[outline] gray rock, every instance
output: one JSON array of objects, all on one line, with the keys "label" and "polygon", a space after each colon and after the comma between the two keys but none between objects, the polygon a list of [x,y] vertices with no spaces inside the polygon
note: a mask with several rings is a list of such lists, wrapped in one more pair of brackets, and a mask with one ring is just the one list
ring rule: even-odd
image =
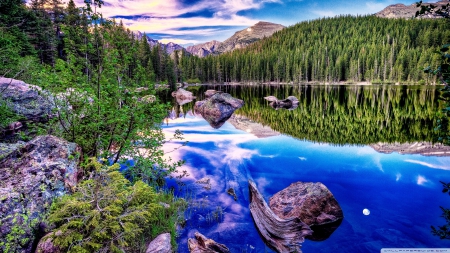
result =
[{"label": "gray rock", "polygon": [[0,243],[0,252],[31,252],[32,247],[35,243],[37,233],[42,233],[46,226],[43,220],[49,210],[54,198],[71,191],[76,184],[80,173],[77,167],[77,159],[80,149],[74,144],[53,136],[39,136],[23,145],[17,145],[16,149],[9,152],[0,160]]},{"label": "gray rock", "polygon": [[229,249],[224,245],[216,242],[214,240],[207,238],[203,235],[197,232],[195,234],[195,238],[189,238],[188,241],[188,247],[190,252],[193,253],[230,253]]},{"label": "gray rock", "polygon": [[48,121],[54,107],[51,101],[51,97],[42,94],[42,90],[37,86],[31,85],[26,83],[22,81],[13,79],[0,77],[0,93],[3,99],[7,101],[8,106],[10,106],[14,112],[23,116],[28,120],[38,122],[44,122]]},{"label": "gray rock", "polygon": [[200,114],[212,127],[217,129],[221,127],[232,115],[234,111],[240,108],[244,105],[244,101],[234,98],[230,94],[226,93],[215,93],[210,97],[205,100],[201,101],[197,101],[194,106],[194,110],[196,114]]},{"label": "gray rock", "polygon": [[150,243],[148,247],[147,248],[146,253],[172,253],[171,238],[171,237],[170,233],[165,233],[158,236],[152,241]]},{"label": "gray rock", "polygon": [[[44,236],[39,242],[36,248],[35,253],[62,253],[60,249],[56,246],[53,243],[51,236],[54,233],[52,232]],[[61,231],[57,231],[56,234],[59,235],[60,235]]]},{"label": "gray rock", "polygon": [[318,240],[323,240],[329,237],[340,224],[344,216],[341,208],[333,195],[326,186],[319,182],[318,183],[306,182],[296,182],[271,197],[268,204],[275,214],[282,218],[286,219],[296,217],[308,225],[314,230],[314,234],[307,239]]}]

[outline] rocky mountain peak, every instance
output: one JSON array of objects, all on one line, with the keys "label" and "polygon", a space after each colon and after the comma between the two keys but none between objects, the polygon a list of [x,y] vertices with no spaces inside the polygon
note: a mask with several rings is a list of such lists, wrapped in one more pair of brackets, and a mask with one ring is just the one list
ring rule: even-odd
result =
[{"label": "rocky mountain peak", "polygon": [[[414,18],[416,13],[420,8],[417,7],[416,3],[407,6],[403,4],[399,3],[400,4],[395,4],[387,6],[386,8],[379,12],[375,14],[375,16],[385,18],[403,18],[407,19]],[[438,6],[446,5],[450,2],[448,0],[446,1],[441,1],[434,3],[423,3],[423,5],[427,5],[432,4]],[[437,16],[433,15],[429,14],[429,15],[422,16],[421,18],[440,18]]]},{"label": "rocky mountain peak", "polygon": [[254,25],[237,32],[231,37],[225,41],[217,48],[216,53],[222,53],[226,52],[231,51],[238,48],[243,48],[265,37],[269,37],[274,33],[286,27],[282,25],[263,21],[260,21]]},{"label": "rocky mountain peak", "polygon": [[190,53],[197,56],[201,57],[205,57],[210,54],[214,52],[217,47],[221,44],[221,42],[214,40],[209,42],[208,42],[191,46],[187,47],[186,50]]}]

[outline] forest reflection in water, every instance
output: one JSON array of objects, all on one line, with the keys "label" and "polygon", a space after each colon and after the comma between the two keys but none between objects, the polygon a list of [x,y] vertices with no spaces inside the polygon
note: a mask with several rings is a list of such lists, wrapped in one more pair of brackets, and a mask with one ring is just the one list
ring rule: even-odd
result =
[{"label": "forest reflection in water", "polygon": [[[235,112],[261,124],[269,126],[274,130],[302,140],[335,144],[368,144],[380,142],[389,143],[397,142],[401,143],[421,141],[436,141],[439,135],[435,130],[442,105],[439,99],[439,87],[433,86],[396,86],[376,85],[372,86],[340,85],[313,85],[291,86],[286,85],[272,86],[244,86],[219,85],[215,86],[195,86],[186,88],[197,96],[197,100],[203,99],[206,89],[215,89],[229,93],[234,97],[244,100],[246,105]],[[299,99],[298,107],[293,110],[274,110],[263,97],[274,96],[280,98],[294,96]],[[174,114],[179,114],[180,110],[187,112],[193,108],[193,103],[185,104],[182,108],[174,102]]]},{"label": "forest reflection in water", "polygon": [[[264,246],[254,226],[249,210],[248,179],[253,180],[266,199],[295,182],[321,182],[329,188],[343,209],[344,221],[328,239],[320,242],[308,240],[303,244],[302,252],[379,252],[382,247],[450,247],[449,243],[432,236],[429,226],[441,224],[439,205],[447,204],[448,197],[440,193],[439,180],[450,178],[449,157],[424,156],[419,153],[402,155],[398,153],[384,152],[382,144],[395,142],[402,143],[427,142],[435,140],[438,136],[434,130],[439,113],[438,87],[395,86],[306,86],[196,86],[187,88],[197,96],[197,101],[204,99],[204,92],[208,89],[220,90],[245,101],[245,105],[234,113],[241,122],[246,118],[255,123],[261,123],[280,133],[265,133],[260,136],[248,133],[250,129],[236,127],[233,117],[219,129],[211,128],[206,121],[191,114],[195,100],[181,106],[174,104],[170,117],[164,127],[165,132],[172,133],[179,128],[189,142],[186,146],[170,154],[175,159],[184,159],[186,163],[181,170],[186,170],[189,175],[184,182],[191,187],[190,193],[194,202],[186,217],[186,226],[180,233],[178,252],[187,252],[187,239],[192,238],[195,231],[226,245],[234,252],[273,252]],[[298,97],[299,105],[293,110],[273,109],[265,99],[268,95],[279,98]],[[234,189],[236,199],[228,193],[230,188]],[[371,211],[369,216],[363,212],[366,208]],[[379,144],[377,148],[365,144]]]}]

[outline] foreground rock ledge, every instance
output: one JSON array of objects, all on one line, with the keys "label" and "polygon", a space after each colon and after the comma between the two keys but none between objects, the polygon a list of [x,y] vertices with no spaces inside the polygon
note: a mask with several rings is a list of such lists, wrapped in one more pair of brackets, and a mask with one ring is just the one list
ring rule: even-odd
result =
[{"label": "foreground rock ledge", "polygon": [[314,231],[313,235],[307,237],[307,239],[318,241],[324,240],[328,238],[340,224],[344,216],[342,209],[333,195],[325,185],[319,182],[315,183],[309,182],[296,182],[272,196],[269,200],[269,205],[271,209],[278,216],[285,219],[296,217],[308,225]]},{"label": "foreground rock ledge", "polygon": [[224,245],[216,242],[214,240],[207,238],[203,235],[198,232],[195,232],[195,238],[189,238],[188,241],[188,247],[190,252],[193,253],[230,253],[229,249]]},{"label": "foreground rock ledge", "polygon": [[300,247],[306,236],[311,235],[313,232],[308,225],[303,222],[298,218],[283,219],[279,217],[271,210],[258,190],[254,182],[249,179],[250,201],[250,211],[256,226],[260,234],[263,238],[268,246],[280,253],[301,252]]},{"label": "foreground rock ledge", "polygon": [[31,252],[33,245],[35,245],[36,235],[43,232],[45,226],[42,222],[50,207],[54,198],[63,195],[76,185],[78,176],[76,153],[80,151],[77,145],[53,136],[39,136],[23,145],[18,145],[16,149],[6,154],[0,161],[0,243],[0,252]]}]

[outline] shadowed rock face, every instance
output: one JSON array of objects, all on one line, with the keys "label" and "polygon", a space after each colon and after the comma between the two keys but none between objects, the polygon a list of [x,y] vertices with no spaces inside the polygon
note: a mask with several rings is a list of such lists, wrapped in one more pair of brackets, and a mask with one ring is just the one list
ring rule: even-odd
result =
[{"label": "shadowed rock face", "polygon": [[195,233],[195,238],[189,238],[188,241],[188,247],[190,252],[193,253],[230,253],[229,249],[224,245],[216,242],[214,240],[206,238],[206,237],[198,232]]},{"label": "shadowed rock face", "polygon": [[218,129],[230,118],[234,111],[240,108],[244,105],[244,101],[234,98],[228,93],[215,93],[205,100],[196,102],[194,108],[195,113],[201,115],[213,128]]},{"label": "shadowed rock face", "polygon": [[250,203],[250,211],[259,233],[264,240],[266,245],[278,252],[282,253],[297,252],[301,252],[300,245],[304,241],[305,237],[312,234],[312,231],[309,226],[296,217],[284,219],[279,217],[271,210],[258,190],[254,182],[249,179]]},{"label": "shadowed rock face", "polygon": [[43,231],[46,226],[43,220],[51,205],[54,198],[62,195],[69,191],[76,185],[79,174],[76,157],[80,150],[75,144],[53,136],[39,136],[9,152],[0,159],[0,242],[5,242],[0,247],[0,252],[5,252],[5,248],[9,246],[9,252],[31,252],[35,239],[36,234]]},{"label": "shadowed rock face", "polygon": [[[268,204],[275,214],[282,218],[286,219],[295,217],[298,218],[309,226],[314,230],[314,234],[306,238],[313,240],[323,240],[329,237],[334,230],[339,226],[343,218],[343,212],[333,195],[326,186],[319,182],[315,183],[296,182],[271,197]],[[325,231],[321,230],[322,227]]]},{"label": "shadowed rock face", "polygon": [[221,43],[221,42],[214,40],[209,42],[187,47],[186,50],[190,53],[199,57],[205,57],[210,54],[212,54]]}]

